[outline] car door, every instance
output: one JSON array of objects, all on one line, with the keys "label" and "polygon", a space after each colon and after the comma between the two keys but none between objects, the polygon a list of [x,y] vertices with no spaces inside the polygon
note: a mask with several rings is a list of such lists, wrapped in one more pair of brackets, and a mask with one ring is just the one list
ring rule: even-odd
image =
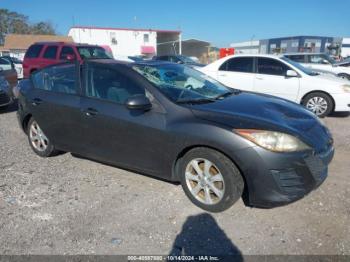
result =
[{"label": "car door", "polygon": [[[140,83],[134,80],[134,75],[128,76],[128,70],[124,68],[109,67],[105,65],[90,64],[85,70],[86,75],[85,90],[85,97],[82,97],[81,108],[84,116],[83,123],[84,130],[83,139],[85,147],[85,156],[101,161],[141,170],[157,174],[163,164],[159,159],[164,152],[162,147],[169,139],[165,139],[166,133],[164,131],[166,127],[166,115],[161,106]],[[150,99],[152,103],[152,109],[146,112],[128,109],[125,105],[126,101],[131,95],[146,94]]]},{"label": "car door", "polygon": [[42,68],[50,65],[57,64],[58,62],[57,58],[58,52],[58,46],[56,45],[48,45],[44,51],[42,57],[40,61],[40,67]]},{"label": "car door", "polygon": [[300,84],[300,77],[287,77],[285,73],[289,70],[293,70],[288,65],[274,58],[264,57],[257,57],[257,65],[256,76],[254,82],[254,91],[260,93],[272,95],[280,97],[296,102],[298,96]]},{"label": "car door", "polygon": [[12,88],[17,84],[17,73],[15,69],[14,65],[12,62],[5,58],[0,57],[0,66],[1,74],[7,81]]},{"label": "car door", "polygon": [[82,119],[80,108],[79,66],[75,64],[66,64],[48,67],[40,71],[34,73],[31,77],[34,88],[28,95],[30,111],[37,122],[51,142],[59,149],[77,153],[81,152],[81,147],[80,138],[82,133],[80,124]]},{"label": "car door", "polygon": [[237,58],[232,58],[223,63],[219,68],[217,75],[218,81],[229,87],[249,91],[253,91],[254,79],[255,75],[254,70],[254,57],[235,57]]}]

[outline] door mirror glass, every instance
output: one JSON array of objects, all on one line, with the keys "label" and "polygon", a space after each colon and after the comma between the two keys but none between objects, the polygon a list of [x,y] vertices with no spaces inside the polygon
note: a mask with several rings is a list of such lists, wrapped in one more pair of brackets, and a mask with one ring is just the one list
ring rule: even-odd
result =
[{"label": "door mirror glass", "polygon": [[134,95],[128,98],[126,102],[126,106],[128,109],[141,110],[146,111],[151,109],[152,105],[150,101],[145,95],[139,94],[138,95]]},{"label": "door mirror glass", "polygon": [[287,70],[286,73],[286,77],[298,77],[298,73],[296,71],[292,70]]}]

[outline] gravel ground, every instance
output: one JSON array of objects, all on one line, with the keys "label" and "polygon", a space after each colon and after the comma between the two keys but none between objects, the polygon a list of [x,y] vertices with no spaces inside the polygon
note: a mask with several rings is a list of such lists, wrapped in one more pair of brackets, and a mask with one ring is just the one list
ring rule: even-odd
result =
[{"label": "gravel ground", "polygon": [[180,186],[91,161],[75,157],[68,153],[53,158],[43,159],[35,155],[29,147],[26,136],[18,127],[15,112],[10,110],[0,112],[0,254],[164,254],[234,254],[345,254],[350,255],[350,117],[344,116],[329,117],[324,120],[334,134],[336,149],[335,158],[330,166],[329,177],[321,187],[303,199],[289,206],[266,210],[245,207],[241,200],[225,212],[217,214],[209,214],[191,204],[183,192]]}]

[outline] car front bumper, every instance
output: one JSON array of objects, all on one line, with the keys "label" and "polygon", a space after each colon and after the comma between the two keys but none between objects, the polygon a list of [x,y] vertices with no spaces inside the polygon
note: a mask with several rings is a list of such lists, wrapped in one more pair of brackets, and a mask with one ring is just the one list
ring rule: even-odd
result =
[{"label": "car front bumper", "polygon": [[331,145],[325,150],[317,154],[311,152],[285,153],[277,153],[268,151],[258,147],[249,148],[239,152],[239,160],[249,164],[245,164],[242,171],[245,177],[247,186],[244,199],[247,205],[264,208],[269,208],[286,205],[302,198],[313,190],[319,187],[324,181],[328,174],[328,165],[334,157],[334,149]]},{"label": "car front bumper", "polygon": [[339,112],[345,112],[350,111],[350,93],[347,93],[343,94],[332,94],[332,96],[335,102],[335,106],[334,111]]}]

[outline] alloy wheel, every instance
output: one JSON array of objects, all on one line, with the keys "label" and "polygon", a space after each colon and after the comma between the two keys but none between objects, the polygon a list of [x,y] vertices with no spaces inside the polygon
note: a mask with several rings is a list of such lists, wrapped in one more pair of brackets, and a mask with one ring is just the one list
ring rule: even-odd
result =
[{"label": "alloy wheel", "polygon": [[194,159],[188,163],[185,173],[186,184],[193,197],[194,197],[199,201],[207,205],[213,205],[221,201],[224,195],[225,190],[225,186],[224,179],[219,169],[210,160],[199,158],[201,159]]},{"label": "alloy wheel", "polygon": [[46,150],[49,142],[48,139],[36,121],[33,121],[31,125],[29,130],[29,134],[30,140],[34,148],[39,151],[42,152]]}]

